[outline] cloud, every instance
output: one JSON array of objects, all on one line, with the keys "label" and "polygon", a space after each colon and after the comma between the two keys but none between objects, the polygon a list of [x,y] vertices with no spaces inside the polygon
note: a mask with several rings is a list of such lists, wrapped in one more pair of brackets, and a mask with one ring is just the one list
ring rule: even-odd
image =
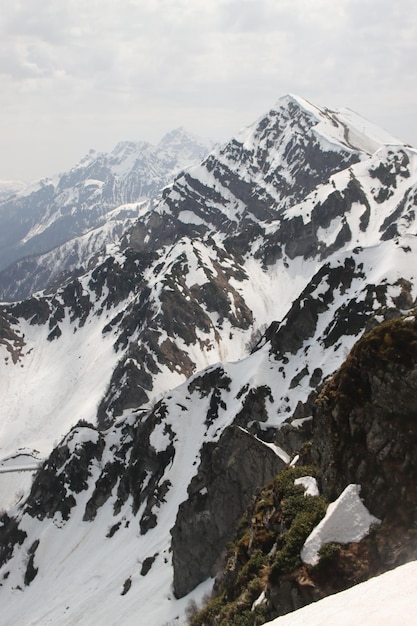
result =
[{"label": "cloud", "polygon": [[[0,178],[7,165],[22,163],[21,148],[48,136],[60,138],[62,161],[75,158],[75,142],[79,141],[79,158],[85,148],[109,149],[112,143],[124,138],[158,140],[162,133],[179,123],[216,137],[226,138],[259,115],[284,93],[292,91],[322,104],[351,106],[376,121],[394,118],[396,109],[404,111],[403,125],[408,124],[417,144],[417,127],[410,110],[417,102],[416,50],[417,5],[411,0],[394,3],[383,0],[213,0],[203,3],[186,0],[68,0],[64,3],[53,0],[4,0],[0,17],[0,86],[3,102],[3,119],[0,123],[8,157],[0,161]],[[31,153],[26,147],[28,167]]]}]

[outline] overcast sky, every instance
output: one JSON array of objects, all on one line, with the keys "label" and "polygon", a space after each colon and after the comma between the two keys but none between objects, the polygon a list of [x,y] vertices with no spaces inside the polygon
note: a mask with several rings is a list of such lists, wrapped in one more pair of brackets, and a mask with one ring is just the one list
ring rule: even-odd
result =
[{"label": "overcast sky", "polygon": [[108,151],[121,139],[145,139],[157,144],[165,132],[181,125],[200,135],[224,141],[268,110],[281,95],[291,92],[328,107],[348,106],[408,142],[417,145],[417,1],[407,0],[2,0],[0,18],[0,133],[0,179],[35,179],[69,169],[91,148]]}]

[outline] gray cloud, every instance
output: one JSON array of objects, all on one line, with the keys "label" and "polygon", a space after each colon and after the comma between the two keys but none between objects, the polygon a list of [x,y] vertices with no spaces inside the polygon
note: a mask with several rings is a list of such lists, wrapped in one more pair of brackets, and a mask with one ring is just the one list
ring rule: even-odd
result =
[{"label": "gray cloud", "polygon": [[44,175],[68,168],[90,148],[109,149],[121,138],[156,140],[172,127],[181,123],[194,131],[225,139],[268,109],[281,94],[294,91],[322,105],[349,106],[411,142],[417,143],[417,123],[412,112],[417,103],[416,56],[417,5],[411,0],[394,3],[382,0],[213,0],[202,4],[189,0],[73,0],[33,0],[29,2],[4,0],[0,17],[0,92],[2,100],[0,178]]}]

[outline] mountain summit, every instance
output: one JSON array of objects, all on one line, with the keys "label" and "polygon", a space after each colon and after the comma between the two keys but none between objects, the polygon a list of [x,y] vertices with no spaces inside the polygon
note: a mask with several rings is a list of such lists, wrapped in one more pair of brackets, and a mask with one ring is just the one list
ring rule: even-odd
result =
[{"label": "mountain summit", "polygon": [[[334,111],[288,95],[254,123],[169,182],[158,197],[136,212],[124,233],[73,274],[29,298],[0,306],[1,477],[14,477],[4,493],[6,511],[0,524],[0,594],[8,623],[36,622],[134,624],[140,614],[149,624],[184,623],[187,604],[208,592],[241,516],[261,520],[260,509],[279,525],[266,530],[271,552],[284,550],[278,528],[287,529],[289,517],[268,508],[290,487],[278,477],[301,457],[321,467],[325,497],[338,498],[348,477],[363,478],[348,464],[358,456],[342,448],[348,471],[337,469],[338,431],[347,427],[339,415],[348,404],[328,401],[325,390],[337,395],[330,381],[364,331],[397,317],[400,337],[405,328],[414,333],[417,288],[415,270],[416,252],[417,152],[348,110]],[[87,210],[102,214],[108,197],[130,204],[137,152],[135,144],[121,143],[110,156],[92,156],[53,185],[39,188],[52,224],[64,218],[71,199],[91,189],[96,203]],[[373,436],[351,426],[349,445],[383,456],[380,465],[367,460],[367,467],[383,468],[385,485],[392,490],[378,436],[378,418],[368,419]],[[355,394],[355,386],[346,385],[345,372],[362,384],[359,399],[369,399],[380,384],[386,390],[396,381],[355,372],[357,361],[352,357],[337,389]],[[278,611],[281,569],[257,554],[259,562],[271,569],[268,581],[268,611]],[[396,364],[397,335],[382,330],[369,345],[385,345],[387,359]],[[250,533],[241,525],[240,547],[231,572],[251,557]],[[182,130],[173,132],[161,141],[168,164],[173,146],[184,145]],[[274,485],[251,517],[247,511],[256,493],[272,479]],[[10,469],[41,464],[31,484]],[[373,512],[369,483],[363,479],[369,512],[384,524],[385,508]],[[49,199],[60,189],[68,200],[56,213]],[[317,395],[323,407],[322,429],[312,420]],[[403,375],[413,379],[414,357],[409,352]],[[31,232],[40,236],[48,223],[42,220]],[[312,438],[315,452],[309,459],[305,438]],[[99,184],[103,170],[112,172],[106,183]],[[401,454],[410,454],[405,434]],[[386,458],[399,459],[392,445]],[[325,458],[332,458],[332,467],[325,469]],[[355,421],[363,408],[355,406]],[[323,513],[324,500],[314,510]],[[313,442],[320,432],[321,447]]]}]

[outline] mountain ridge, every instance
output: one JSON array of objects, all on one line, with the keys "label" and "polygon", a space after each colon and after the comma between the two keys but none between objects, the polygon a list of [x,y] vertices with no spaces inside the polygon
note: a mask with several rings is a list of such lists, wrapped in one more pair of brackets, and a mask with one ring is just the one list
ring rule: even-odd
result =
[{"label": "mountain ridge", "polygon": [[141,212],[146,211],[164,187],[176,175],[203,157],[214,146],[213,142],[200,140],[180,127],[170,132],[155,146],[147,142],[120,141],[110,153],[91,151],[73,168],[50,179],[43,179],[27,187],[0,205],[0,224],[2,228],[0,263],[0,297],[4,300],[23,299],[57,281],[59,274],[68,274],[75,269],[88,266],[89,260],[107,244],[115,242]]},{"label": "mountain ridge", "polygon": [[[111,602],[111,619],[133,624],[139,606],[151,624],[183,617],[190,597],[198,600],[213,585],[206,572],[193,577],[188,598],[174,599],[172,583],[181,596],[181,542],[176,541],[174,557],[170,538],[181,505],[192,504],[205,529],[215,525],[209,477],[222,460],[222,436],[244,428],[244,441],[273,450],[284,449],[287,461],[295,458],[297,448],[285,450],[290,438],[279,443],[283,424],[310,417],[315,396],[368,326],[414,310],[417,288],[412,261],[417,253],[415,214],[417,175],[417,151],[401,144],[384,144],[371,154],[322,135],[324,127],[343,139],[345,126],[327,109],[307,110],[293,99],[282,100],[279,110],[272,109],[239,136],[217,149],[166,187],[159,202],[139,216],[119,243],[112,244],[94,266],[49,294],[42,292],[25,301],[0,306],[1,386],[5,404],[0,446],[9,457],[21,447],[40,450],[45,459],[29,494],[3,517],[2,589],[11,622],[30,609],[38,620],[46,616],[38,599],[46,576],[55,601],[50,607],[50,619],[56,619],[65,597],[69,620],[106,619]],[[75,568],[80,574],[64,592],[60,582]],[[243,515],[247,501],[239,495],[235,503],[236,514]],[[61,570],[55,555],[58,551],[69,568]],[[256,487],[241,483],[251,498]],[[81,542],[87,549],[82,556],[76,547]]]}]

